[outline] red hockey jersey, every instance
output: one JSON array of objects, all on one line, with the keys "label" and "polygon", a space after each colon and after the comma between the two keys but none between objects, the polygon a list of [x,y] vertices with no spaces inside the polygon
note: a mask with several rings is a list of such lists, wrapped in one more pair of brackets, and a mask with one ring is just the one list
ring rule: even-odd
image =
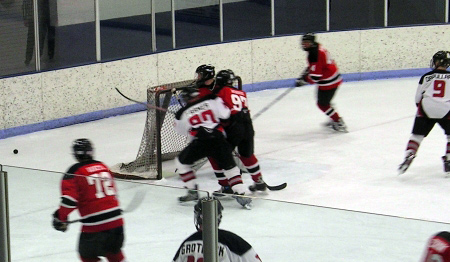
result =
[{"label": "red hockey jersey", "polygon": [[422,261],[423,262],[433,262],[437,261],[442,262],[450,262],[450,232],[444,231],[437,234],[430,239],[426,248],[424,257]]},{"label": "red hockey jersey", "polygon": [[308,73],[305,80],[311,84],[317,84],[319,89],[324,90],[328,90],[336,88],[342,83],[342,78],[340,74],[337,66],[335,62],[331,57],[328,51],[319,44],[318,44],[317,48],[313,48],[312,50],[308,51]]},{"label": "red hockey jersey", "polygon": [[246,92],[245,92],[241,90],[230,87],[223,87],[216,95],[222,99],[227,107],[231,110],[231,115],[233,115],[239,112],[244,108],[248,108],[248,102]]},{"label": "red hockey jersey", "polygon": [[68,215],[77,208],[79,212],[83,222],[82,232],[99,232],[119,227],[123,225],[122,211],[120,208],[118,200],[116,197],[117,192],[115,183],[109,169],[102,163],[95,160],[74,164],[63,177],[61,185],[61,201],[58,213],[60,221],[67,221]]}]

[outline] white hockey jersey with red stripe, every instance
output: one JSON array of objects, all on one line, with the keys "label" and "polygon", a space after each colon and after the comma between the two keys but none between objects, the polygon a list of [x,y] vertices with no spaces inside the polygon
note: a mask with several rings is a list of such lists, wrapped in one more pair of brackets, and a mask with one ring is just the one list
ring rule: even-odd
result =
[{"label": "white hockey jersey with red stripe", "polygon": [[415,102],[417,104],[421,103],[422,108],[429,118],[440,119],[447,115],[450,110],[450,72],[445,70],[433,70],[423,75],[420,80],[416,93]]},{"label": "white hockey jersey with red stripe", "polygon": [[311,84],[316,84],[320,90],[328,90],[336,88],[341,84],[343,80],[340,74],[337,66],[335,62],[330,55],[328,51],[319,44],[318,46],[308,51],[308,72],[305,80]]},{"label": "white hockey jersey with red stripe", "polygon": [[220,125],[220,120],[223,119],[224,120],[230,118],[230,109],[226,106],[221,98],[213,95],[208,96],[204,97],[193,103],[188,105],[177,112],[175,119],[174,125],[175,131],[181,135],[195,137],[195,130],[201,127],[211,130],[217,128],[223,131],[223,129]]}]

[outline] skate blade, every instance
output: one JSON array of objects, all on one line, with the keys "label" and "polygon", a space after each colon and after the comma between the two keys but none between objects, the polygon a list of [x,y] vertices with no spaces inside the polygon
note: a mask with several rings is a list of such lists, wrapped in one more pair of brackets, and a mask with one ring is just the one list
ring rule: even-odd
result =
[{"label": "skate blade", "polygon": [[242,207],[248,210],[251,210],[253,206],[252,203],[247,203],[249,204],[246,204]]}]

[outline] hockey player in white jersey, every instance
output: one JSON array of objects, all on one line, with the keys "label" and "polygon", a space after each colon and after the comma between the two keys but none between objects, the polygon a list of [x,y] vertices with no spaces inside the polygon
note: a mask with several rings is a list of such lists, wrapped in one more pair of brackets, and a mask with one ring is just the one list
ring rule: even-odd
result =
[{"label": "hockey player in white jersey", "polygon": [[405,154],[405,160],[399,167],[399,174],[403,174],[409,167],[416,155],[421,142],[430,132],[437,122],[444,131],[447,137],[447,141],[445,153],[443,157],[444,170],[449,176],[450,172],[450,118],[450,72],[446,70],[450,65],[450,51],[439,51],[431,58],[430,66],[433,70],[423,75],[420,79],[415,98],[417,107],[417,111],[411,137],[408,142]]},{"label": "hockey player in white jersey", "polygon": [[[223,230],[219,228],[218,231],[218,262],[261,262],[261,260],[256,252],[249,243],[239,236],[229,231]],[[202,202],[207,200],[207,198],[203,198],[198,201],[194,208],[194,220],[197,231],[183,241],[173,259],[173,262],[187,262],[194,261],[192,262],[203,261],[202,220],[203,220],[202,211]],[[222,217],[223,206],[218,199],[218,225],[220,225]]]},{"label": "hockey player in white jersey", "polygon": [[190,138],[190,143],[180,153],[175,160],[179,174],[185,185],[188,190],[188,194],[179,198],[180,202],[198,200],[198,186],[196,180],[195,170],[192,167],[194,162],[205,157],[213,158],[224,172],[227,179],[233,181],[240,181],[233,184],[232,188],[236,195],[234,196],[238,203],[247,208],[250,208],[251,198],[246,197],[242,197],[245,193],[245,189],[239,169],[236,165],[232,154],[233,148],[226,140],[224,129],[220,123],[230,117],[230,109],[226,106],[221,98],[212,94],[201,98],[197,88],[193,87],[188,87],[183,90],[181,95],[186,105],[176,113],[174,125],[176,131],[180,134]]}]

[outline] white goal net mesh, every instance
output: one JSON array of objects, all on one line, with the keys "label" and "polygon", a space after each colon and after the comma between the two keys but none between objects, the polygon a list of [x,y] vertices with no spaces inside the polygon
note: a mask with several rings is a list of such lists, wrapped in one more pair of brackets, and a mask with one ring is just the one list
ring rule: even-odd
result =
[{"label": "white goal net mesh", "polygon": [[168,110],[167,112],[160,110],[149,108],[147,110],[147,116],[143,135],[136,159],[127,163],[120,163],[111,167],[111,170],[115,177],[130,179],[162,179],[162,161],[174,159],[183,148],[187,145],[186,138],[176,133],[173,127],[175,116],[172,112],[176,112],[181,106],[178,96],[173,94],[172,90],[176,90],[177,95],[182,88],[192,84],[194,80],[186,80],[178,82],[151,87],[147,89],[147,100],[148,104],[164,108]]}]

